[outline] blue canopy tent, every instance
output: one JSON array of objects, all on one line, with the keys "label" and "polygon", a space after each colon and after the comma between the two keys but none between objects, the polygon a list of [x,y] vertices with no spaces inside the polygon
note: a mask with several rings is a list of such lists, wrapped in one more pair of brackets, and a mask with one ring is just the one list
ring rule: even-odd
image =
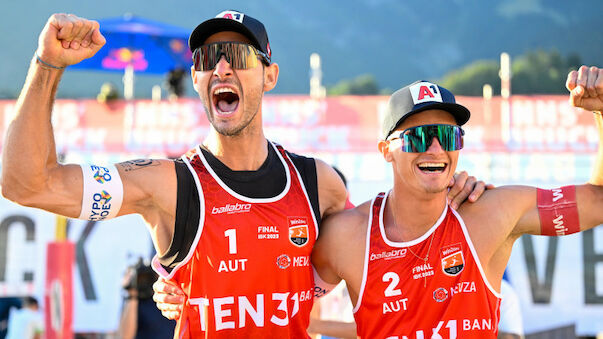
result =
[{"label": "blue canopy tent", "polygon": [[191,54],[188,48],[187,39],[191,30],[172,25],[127,14],[121,17],[98,20],[101,32],[105,37],[107,41],[101,50],[91,58],[69,67],[69,69],[96,70],[114,72],[124,72],[124,94],[127,99],[133,92],[133,85],[134,73],[162,75],[178,68],[189,69],[192,63]]}]

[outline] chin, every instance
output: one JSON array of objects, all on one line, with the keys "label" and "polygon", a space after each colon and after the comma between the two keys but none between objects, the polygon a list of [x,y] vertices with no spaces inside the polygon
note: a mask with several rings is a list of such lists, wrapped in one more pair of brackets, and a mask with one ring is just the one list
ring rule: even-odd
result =
[{"label": "chin", "polygon": [[439,193],[446,191],[447,191],[448,187],[449,186],[445,183],[430,183],[432,184],[428,184],[424,185],[425,192],[428,193],[434,194]]}]

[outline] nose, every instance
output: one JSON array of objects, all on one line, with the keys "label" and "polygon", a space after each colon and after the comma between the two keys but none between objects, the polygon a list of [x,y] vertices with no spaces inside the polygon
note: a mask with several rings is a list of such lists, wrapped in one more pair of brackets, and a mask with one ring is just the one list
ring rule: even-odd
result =
[{"label": "nose", "polygon": [[223,79],[228,76],[232,75],[232,70],[231,66],[224,55],[223,54],[220,58],[219,62],[217,63],[213,72],[213,75],[219,77],[217,78]]},{"label": "nose", "polygon": [[444,152],[444,151],[437,137],[433,137],[432,140],[431,144],[428,148],[426,152],[431,153],[437,153]]}]

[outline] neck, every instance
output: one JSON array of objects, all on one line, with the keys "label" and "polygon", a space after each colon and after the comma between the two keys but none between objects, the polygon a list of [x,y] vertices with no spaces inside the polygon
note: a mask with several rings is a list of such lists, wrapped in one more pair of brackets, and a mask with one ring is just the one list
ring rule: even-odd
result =
[{"label": "neck", "polygon": [[246,133],[234,136],[225,136],[219,133],[212,127],[209,134],[203,143],[206,148],[217,158],[224,164],[232,170],[239,171],[254,171],[260,168],[268,156],[267,141],[261,129],[255,133]]},{"label": "neck", "polygon": [[384,219],[384,226],[390,230],[391,240],[396,241],[408,241],[416,239],[426,233],[438,220],[447,204],[446,199],[447,192],[433,193],[416,195],[395,185],[388,197]]}]

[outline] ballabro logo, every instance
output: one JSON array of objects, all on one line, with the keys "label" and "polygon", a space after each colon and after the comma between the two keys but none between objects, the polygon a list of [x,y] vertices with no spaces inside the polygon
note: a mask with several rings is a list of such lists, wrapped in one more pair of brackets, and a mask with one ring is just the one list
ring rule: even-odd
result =
[{"label": "ballabro logo", "polygon": [[242,213],[249,212],[251,209],[252,205],[250,204],[244,204],[236,203],[234,204],[226,204],[225,206],[219,207],[213,207],[211,213],[214,214],[220,214],[225,213],[229,214],[238,213]]}]

